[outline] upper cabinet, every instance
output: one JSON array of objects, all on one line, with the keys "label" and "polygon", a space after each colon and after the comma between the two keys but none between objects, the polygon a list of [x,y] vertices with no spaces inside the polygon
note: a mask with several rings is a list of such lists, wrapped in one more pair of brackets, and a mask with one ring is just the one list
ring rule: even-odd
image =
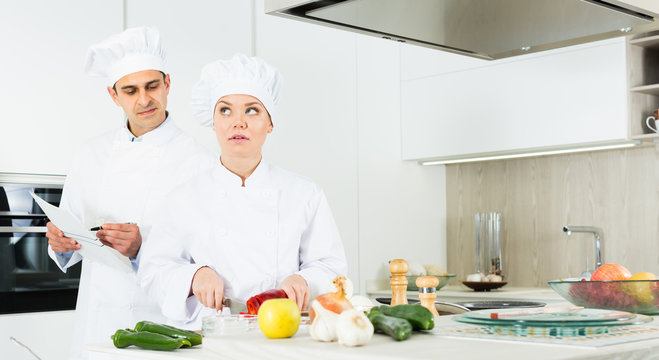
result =
[{"label": "upper cabinet", "polygon": [[646,120],[649,116],[653,116],[655,110],[659,109],[659,32],[632,37],[628,43],[628,58],[629,64],[628,68],[629,84],[630,87],[629,100],[630,107],[629,116],[630,121],[629,126],[630,138],[646,140],[659,138],[656,132],[647,127]]},{"label": "upper cabinet", "polygon": [[647,132],[643,125],[651,110],[659,107],[659,72],[653,70],[647,65],[659,57],[659,48],[653,50],[655,36],[632,41],[630,45],[625,38],[617,38],[513,58],[488,62],[444,53],[433,53],[408,46],[403,49],[401,79],[402,159],[422,159],[460,157],[468,155],[524,152],[533,149],[558,149],[623,141]]}]

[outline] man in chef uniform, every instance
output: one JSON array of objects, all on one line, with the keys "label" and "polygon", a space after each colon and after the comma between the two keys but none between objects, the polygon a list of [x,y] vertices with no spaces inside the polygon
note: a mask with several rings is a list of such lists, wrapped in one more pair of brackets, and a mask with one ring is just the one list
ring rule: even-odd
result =
[{"label": "man in chef uniform", "polygon": [[142,248],[153,223],[156,208],[169,205],[165,195],[217,161],[190,137],[177,128],[166,108],[171,76],[165,71],[164,54],[158,31],[152,28],[142,27],[129,29],[89,48],[85,71],[92,76],[107,77],[107,91],[115,103],[123,108],[126,117],[122,127],[93,139],[84,146],[72,165],[65,182],[60,207],[69,211],[87,228],[102,226],[96,235],[103,243],[129,258],[132,266],[120,268],[86,258],[77,251],[86,245],[66,237],[54,224],[48,222],[49,254],[63,271],[82,260],[83,264],[76,308],[76,321],[71,358],[85,358],[84,344],[106,343],[117,329],[132,327],[140,320],[165,321],[157,304],[148,298],[138,285],[136,274],[140,261]]},{"label": "man in chef uniform", "polygon": [[282,80],[278,71],[261,59],[238,54],[229,60],[220,60],[206,65],[202,71],[201,79],[192,90],[192,106],[196,117],[203,126],[213,127],[222,152],[220,161],[205,174],[191,181],[171,194],[169,206],[158,220],[144,250],[139,273],[141,282],[161,304],[165,315],[178,326],[201,330],[201,318],[220,309],[223,296],[243,302],[252,296],[274,288],[281,289],[303,309],[307,307],[310,299],[329,290],[334,276],[347,274],[347,264],[342,243],[327,200],[321,188],[309,179],[282,169],[262,159],[262,146],[277,120],[276,105],[280,96]]}]

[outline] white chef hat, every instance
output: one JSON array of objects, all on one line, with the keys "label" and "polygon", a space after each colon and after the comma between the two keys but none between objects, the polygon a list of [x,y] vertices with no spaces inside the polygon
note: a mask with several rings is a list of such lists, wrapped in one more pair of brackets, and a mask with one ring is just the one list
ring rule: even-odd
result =
[{"label": "white chef hat", "polygon": [[145,70],[156,70],[166,73],[164,61],[165,55],[158,30],[150,27],[138,27],[126,29],[123,33],[116,34],[97,44],[91,46],[88,50],[85,68],[85,72],[91,76],[108,77],[109,85],[113,86],[119,79],[126,75]]},{"label": "white chef hat", "polygon": [[204,66],[201,72],[201,78],[191,91],[191,105],[194,117],[201,126],[212,126],[214,109],[217,101],[225,95],[240,94],[253,96],[263,104],[272,119],[275,112],[275,107],[279,101],[283,80],[278,70],[261,59],[256,57],[249,57],[243,54],[236,54],[229,60],[217,60]]}]

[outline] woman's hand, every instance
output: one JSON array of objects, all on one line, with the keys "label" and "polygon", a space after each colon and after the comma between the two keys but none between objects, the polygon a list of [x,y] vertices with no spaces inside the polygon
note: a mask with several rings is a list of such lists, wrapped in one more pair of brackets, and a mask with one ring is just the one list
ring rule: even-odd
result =
[{"label": "woman's hand", "polygon": [[223,282],[220,276],[212,269],[206,266],[199,269],[195,274],[192,281],[190,293],[196,296],[200,303],[209,308],[214,308],[218,311],[222,309],[223,288],[224,288]]},{"label": "woman's hand", "polygon": [[308,285],[305,279],[301,276],[297,274],[292,274],[284,279],[279,285],[278,288],[282,290],[286,293],[288,298],[296,302],[296,303],[301,310],[307,310],[308,305],[309,301],[310,293]]},{"label": "woman's hand", "polygon": [[52,222],[48,222],[46,226],[47,230],[46,237],[49,239],[48,242],[51,247],[53,251],[60,253],[79,250],[82,247],[73,239],[65,237],[62,231],[55,226]]}]

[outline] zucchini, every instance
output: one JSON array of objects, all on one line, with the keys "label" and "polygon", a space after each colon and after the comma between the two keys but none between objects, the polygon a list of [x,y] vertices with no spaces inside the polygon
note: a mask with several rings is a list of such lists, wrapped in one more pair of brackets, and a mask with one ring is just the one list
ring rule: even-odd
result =
[{"label": "zucchini", "polygon": [[146,331],[160,334],[175,338],[182,338],[188,340],[192,346],[198,345],[202,343],[202,335],[196,332],[189,330],[185,330],[177,328],[172,326],[161,324],[156,323],[149,321],[139,321],[135,326],[135,331]]},{"label": "zucchini", "polygon": [[119,329],[111,336],[114,346],[118,348],[123,348],[134,345],[144,349],[155,350],[173,350],[185,346],[192,346],[188,340],[180,338],[174,338],[161,334],[144,331],[135,331],[128,329],[125,330]]},{"label": "zucchini", "polygon": [[404,319],[410,322],[414,330],[431,330],[434,326],[434,317],[430,310],[419,304],[399,304],[401,305],[389,306],[384,305],[374,308],[382,314]]},{"label": "zucchini", "polygon": [[392,337],[398,341],[404,340],[410,337],[413,329],[411,324],[407,320],[382,314],[377,311],[371,311],[367,316],[373,325],[376,332],[384,333]]}]

